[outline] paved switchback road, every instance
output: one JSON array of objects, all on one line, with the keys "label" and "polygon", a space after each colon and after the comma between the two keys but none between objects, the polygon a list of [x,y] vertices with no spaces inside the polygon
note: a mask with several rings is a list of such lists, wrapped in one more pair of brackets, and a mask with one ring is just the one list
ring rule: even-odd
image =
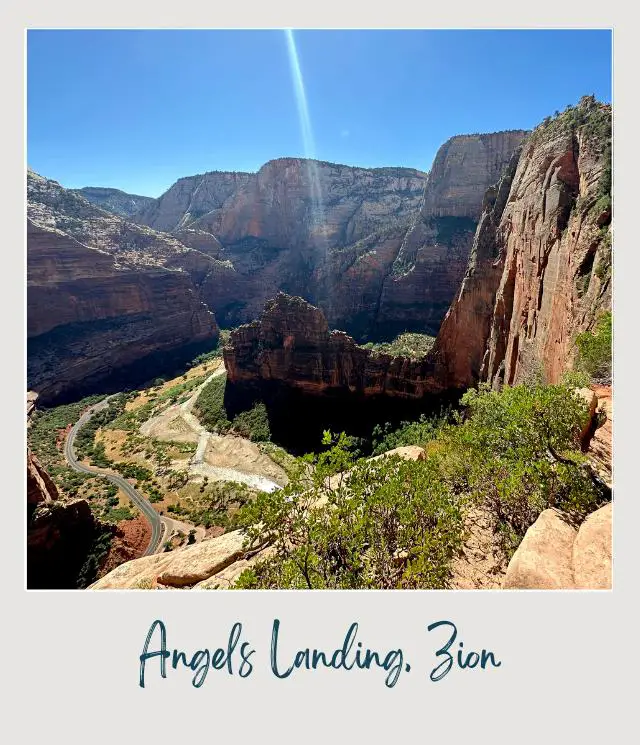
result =
[{"label": "paved switchback road", "polygon": [[172,526],[170,521],[166,521],[154,509],[147,499],[134,489],[122,476],[113,474],[98,468],[85,466],[77,460],[74,449],[74,440],[79,430],[90,420],[93,415],[108,406],[109,396],[87,410],[80,418],[70,431],[65,442],[64,451],[65,457],[69,464],[74,470],[92,475],[104,476],[121,489],[140,510],[151,526],[152,532],[149,545],[142,555],[146,556],[156,553],[160,545],[165,529],[167,536],[171,534]]}]

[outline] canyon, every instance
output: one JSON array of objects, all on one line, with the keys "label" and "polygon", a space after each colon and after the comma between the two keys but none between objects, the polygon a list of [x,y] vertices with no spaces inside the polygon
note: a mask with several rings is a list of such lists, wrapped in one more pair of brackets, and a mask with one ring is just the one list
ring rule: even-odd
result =
[{"label": "canyon", "polygon": [[430,175],[411,168],[359,168],[296,158],[283,158],[268,162],[256,173],[212,172],[180,179],[157,200],[94,186],[72,191],[29,170],[27,177],[28,387],[39,392],[42,402],[62,401],[98,390],[116,390],[167,370],[215,344],[218,326],[227,327],[254,320],[277,291],[303,296],[323,309],[332,327],[341,327],[361,341],[392,338],[397,331],[418,330],[435,334],[464,274],[485,190],[495,181],[526,133],[519,131],[453,137],[438,150]]},{"label": "canyon", "polygon": [[386,338],[398,330],[424,329],[435,333],[462,277],[482,204],[482,193],[496,178],[525,132],[452,137],[438,152],[431,175],[407,168],[362,169],[289,157],[269,162],[254,174],[212,172],[182,179],[156,200],[98,187],[69,190],[30,171],[27,178],[28,216],[28,383],[46,402],[105,388],[117,389],[127,380],[138,381],[163,358],[170,367],[215,342],[218,323],[227,326],[253,320],[279,289],[317,301],[333,324],[362,338]]},{"label": "canyon", "polygon": [[208,277],[202,289],[203,297],[224,327],[253,320],[278,290],[301,296],[323,308],[332,327],[344,329],[361,339],[386,338],[402,331],[420,329],[435,333],[464,273],[485,190],[494,182],[527,132],[521,130],[483,135],[454,136],[438,150],[430,174],[407,168],[364,169],[311,160],[284,158],[268,162],[255,174],[213,172],[181,179],[156,201],[132,218],[154,229],[168,231],[186,241],[185,231],[197,231],[202,245],[205,235],[215,236],[219,243],[215,256],[229,263]]},{"label": "canyon", "polygon": [[[275,418],[285,399],[323,397],[317,430],[330,425],[331,413],[326,401],[339,399],[338,412],[351,405],[349,418],[384,401],[401,419],[409,401],[414,412],[436,395],[453,394],[484,381],[494,386],[538,378],[556,384],[573,363],[576,334],[592,328],[597,317],[611,307],[610,201],[607,197],[607,172],[610,167],[611,108],[587,97],[576,107],[539,126],[528,139],[513,150],[497,184],[485,191],[479,224],[472,243],[466,273],[441,326],[432,350],[421,359],[394,358],[361,348],[353,338],[342,332],[329,332],[326,314],[302,300],[281,294],[267,306],[259,320],[233,330],[224,357],[229,372],[227,397],[234,410],[250,405],[257,397],[271,403]],[[468,205],[463,198],[450,204],[450,211],[468,214]],[[425,205],[438,201],[439,194],[430,199],[427,185]]]},{"label": "canyon", "polygon": [[[290,157],[267,162],[257,173],[211,172],[181,179],[156,200],[101,188],[69,189],[30,171],[27,181],[28,388],[35,392],[27,405],[45,407],[89,394],[144,388],[138,403],[148,418],[131,429],[118,433],[131,447],[143,437],[196,450],[188,460],[179,455],[155,470],[163,478],[177,468],[195,483],[227,478],[270,493],[288,482],[276,451],[264,451],[233,433],[209,432],[191,412],[201,391],[226,372],[221,411],[231,424],[264,406],[271,440],[295,455],[317,449],[327,429],[356,436],[367,454],[373,427],[386,422],[395,426],[456,404],[463,392],[484,382],[495,390],[523,382],[558,383],[575,364],[577,335],[592,330],[611,306],[611,108],[585,96],[578,105],[547,119],[532,132],[520,130],[452,137],[439,149],[429,174],[409,168],[359,168]],[[31,586],[68,586],[105,526],[95,519],[86,500],[67,500],[30,451],[27,466]],[[229,586],[254,559],[242,549],[241,533],[231,531],[171,552],[136,560],[151,572],[139,574],[126,562],[98,582],[98,587]],[[417,355],[388,353],[371,344],[411,330],[436,337],[430,351]],[[222,329],[234,326],[221,350],[225,367],[185,372],[185,364],[202,352],[213,352]],[[610,495],[610,442],[600,433],[593,441]],[[539,547],[536,530],[548,524],[565,535],[568,556],[577,536],[546,515],[525,546]],[[45,553],[72,557],[58,579],[47,576]],[[499,586],[474,568],[454,586]],[[607,518],[598,522],[606,573]],[[226,464],[233,448],[243,449],[242,468]],[[101,432],[99,442],[113,452],[124,445]],[[600,424],[593,405],[585,449]],[[582,587],[572,560],[561,571]],[[176,374],[166,389],[151,380]],[[137,550],[128,547],[120,559],[135,558]],[[169,409],[156,404],[169,396]]]}]

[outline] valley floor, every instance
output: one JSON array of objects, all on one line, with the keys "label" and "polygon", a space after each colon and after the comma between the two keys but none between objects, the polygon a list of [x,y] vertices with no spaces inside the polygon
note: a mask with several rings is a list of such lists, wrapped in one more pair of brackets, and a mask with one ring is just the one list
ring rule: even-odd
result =
[{"label": "valley floor", "polygon": [[[257,491],[274,491],[287,483],[286,471],[257,444],[234,434],[221,435],[207,431],[192,411],[203,388],[212,380],[226,373],[221,359],[193,367],[184,375],[140,392],[126,403],[124,417],[96,430],[94,441],[103,451],[110,466],[97,469],[89,453],[79,461],[83,467],[97,473],[119,476],[121,467],[133,464],[154,474],[148,479],[127,478],[132,490],[161,516],[163,533],[153,553],[160,553],[221,534],[227,526],[216,524],[215,516],[225,518],[224,511],[233,514],[235,504],[233,492],[227,502],[212,493],[212,485],[219,484],[223,491],[234,484],[246,491],[245,498]],[[151,525],[146,517],[130,505],[128,495],[120,488],[117,495],[119,508],[132,514],[118,523],[119,532],[101,569],[100,575],[113,569],[120,563],[145,554],[151,538]],[[195,381],[199,383],[185,395],[174,397],[174,390]]]}]

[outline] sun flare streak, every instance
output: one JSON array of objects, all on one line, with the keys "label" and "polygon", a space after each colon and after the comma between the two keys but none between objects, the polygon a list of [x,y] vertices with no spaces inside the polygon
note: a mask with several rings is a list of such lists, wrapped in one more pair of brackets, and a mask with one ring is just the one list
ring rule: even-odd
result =
[{"label": "sun flare streak", "polygon": [[303,77],[294,35],[292,29],[286,29],[285,32],[296,100],[302,133],[303,143],[305,153],[305,157],[313,159],[315,156],[315,146],[312,132],[311,123]]},{"label": "sun flare streak", "polygon": [[307,160],[306,165],[308,171],[313,222],[316,227],[318,237],[324,238],[324,231],[326,224],[324,217],[324,209],[318,164],[316,160],[315,145],[304,81],[294,34],[292,29],[285,29],[285,34],[294,89],[303,142],[304,153]]}]

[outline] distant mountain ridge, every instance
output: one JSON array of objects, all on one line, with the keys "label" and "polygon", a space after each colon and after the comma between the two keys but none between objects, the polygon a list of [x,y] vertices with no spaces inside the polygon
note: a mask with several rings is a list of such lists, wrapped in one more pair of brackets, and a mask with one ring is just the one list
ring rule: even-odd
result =
[{"label": "distant mountain ridge", "polygon": [[154,198],[135,194],[131,194],[118,189],[105,187],[84,187],[79,189],[73,190],[80,194],[90,202],[117,215],[124,217],[129,217],[142,210],[149,204],[154,201]]}]

